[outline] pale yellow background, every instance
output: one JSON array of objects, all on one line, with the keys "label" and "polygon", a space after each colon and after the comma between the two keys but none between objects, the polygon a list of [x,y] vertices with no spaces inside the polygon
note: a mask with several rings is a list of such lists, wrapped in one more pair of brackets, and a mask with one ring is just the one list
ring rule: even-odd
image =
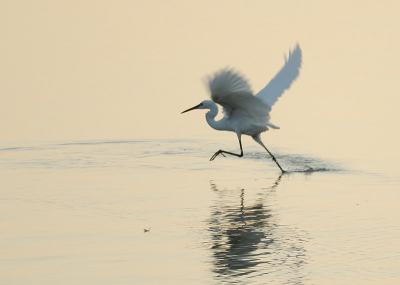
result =
[{"label": "pale yellow background", "polygon": [[[364,151],[366,156],[374,148],[381,150],[383,156],[392,157],[384,150],[400,144],[398,128],[399,124],[400,88],[400,1],[1,1],[0,48],[0,119],[1,141],[9,144],[33,141],[107,140],[157,138],[203,138],[231,140],[235,148],[237,143],[234,135],[213,130],[205,123],[203,110],[181,115],[182,111],[209,97],[201,80],[206,75],[229,64],[246,74],[255,92],[263,88],[282,66],[285,53],[299,41],[303,51],[303,67],[299,78],[292,87],[273,108],[271,122],[281,127],[280,131],[274,131],[264,135],[264,141],[282,147],[293,147],[293,142],[297,140],[296,151],[338,154]],[[306,145],[301,138],[305,136],[316,144]],[[345,141],[350,139],[357,142],[350,148]]]},{"label": "pale yellow background", "polygon": [[[254,263],[260,265],[246,275],[239,268],[221,276],[221,281],[258,281],[263,284],[399,284],[399,246],[400,117],[400,1],[166,1],[58,1],[0,1],[0,258],[0,284],[197,284],[212,283],[219,250],[214,248],[215,218],[220,216],[223,232],[239,227],[246,212],[249,221],[267,223],[250,228],[249,236],[262,231],[273,233],[269,238],[284,248],[259,246],[265,254],[254,254]],[[288,170],[302,170],[306,163],[318,169],[316,173],[289,173],[283,176],[261,148],[249,138],[243,138],[244,159],[219,157],[211,163],[207,160],[217,149],[238,150],[236,134],[211,130],[204,118],[204,109],[179,114],[209,97],[201,79],[206,75],[228,65],[244,73],[257,93],[283,66],[284,56],[297,42],[303,50],[303,66],[299,78],[273,108],[270,121],[282,128],[261,135],[264,142]],[[236,253],[258,245],[236,238],[223,244],[231,258],[244,256]],[[129,141],[125,143],[69,144],[64,142],[89,140]],[[285,257],[297,251],[304,252],[304,263],[291,263]],[[261,202],[263,215],[251,211]],[[17,148],[38,143],[44,147]],[[220,236],[228,241],[234,234]],[[180,141],[168,141],[164,139],[189,139]],[[281,252],[284,259],[274,258]]]}]

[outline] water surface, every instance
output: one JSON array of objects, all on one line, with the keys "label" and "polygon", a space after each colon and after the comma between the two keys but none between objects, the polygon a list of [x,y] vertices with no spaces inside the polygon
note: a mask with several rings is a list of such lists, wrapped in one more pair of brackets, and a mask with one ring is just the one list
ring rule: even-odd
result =
[{"label": "water surface", "polygon": [[288,173],[282,175],[271,159],[256,145],[247,147],[244,158],[219,157],[213,162],[208,161],[212,154],[220,148],[230,150],[233,145],[201,140],[138,140],[134,141],[86,141],[4,147],[0,149],[1,188],[0,197],[0,280],[3,284],[175,284],[395,284],[399,281],[400,241],[399,181],[397,177],[347,168],[340,162],[297,154],[290,154],[278,149],[271,150]]}]

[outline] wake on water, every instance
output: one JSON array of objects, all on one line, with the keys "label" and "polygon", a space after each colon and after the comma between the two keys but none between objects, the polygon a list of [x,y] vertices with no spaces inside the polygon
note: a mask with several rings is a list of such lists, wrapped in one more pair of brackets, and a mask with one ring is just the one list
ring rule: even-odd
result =
[{"label": "wake on water", "polygon": [[[325,172],[329,172],[344,171],[332,162],[322,160],[318,158],[308,157],[296,154],[288,154],[274,153],[274,155],[285,171],[285,173],[304,173]],[[264,159],[272,159],[268,154],[261,152],[248,153],[248,154],[244,156],[248,159],[257,159],[255,160]]]},{"label": "wake on water", "polygon": [[[115,140],[111,141],[89,141],[67,142],[22,146],[9,146],[4,148],[0,148],[0,152],[10,155],[20,153],[17,157],[24,157],[23,161],[12,161],[18,164],[31,164],[38,160],[37,162],[43,164],[44,160],[54,166],[55,160],[60,160],[59,153],[63,153],[64,167],[72,163],[71,158],[79,160],[69,166],[85,166],[83,161],[90,160],[90,166],[107,163],[103,158],[113,158],[113,165],[118,161],[133,157],[140,158],[151,156],[153,157],[162,156],[191,156],[207,158],[217,149],[227,147],[217,143],[195,140]],[[304,173],[308,174],[318,172],[344,171],[334,163],[321,159],[295,154],[282,154],[274,150],[274,155],[285,171],[285,173]],[[270,154],[260,151],[251,151],[245,153],[241,159],[250,160],[271,160]],[[225,159],[240,159],[228,155]]]}]

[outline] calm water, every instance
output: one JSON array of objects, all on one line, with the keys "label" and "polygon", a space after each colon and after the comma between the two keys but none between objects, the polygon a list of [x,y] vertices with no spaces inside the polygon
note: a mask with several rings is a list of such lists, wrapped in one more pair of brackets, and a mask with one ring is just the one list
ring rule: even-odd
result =
[{"label": "calm water", "polygon": [[0,284],[251,284],[398,284],[400,280],[400,192],[399,177],[347,168],[345,163],[314,157],[288,153],[279,149],[270,148],[288,174],[281,175],[276,166],[257,144],[245,147],[245,158],[219,157],[211,163],[207,160],[220,148],[232,150],[232,145],[212,141],[153,140],[149,141],[115,141],[44,144],[4,147],[0,149]]}]

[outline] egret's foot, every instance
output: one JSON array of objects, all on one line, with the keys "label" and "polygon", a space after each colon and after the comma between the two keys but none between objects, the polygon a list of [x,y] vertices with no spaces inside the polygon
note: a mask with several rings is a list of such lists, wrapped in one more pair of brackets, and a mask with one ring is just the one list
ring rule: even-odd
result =
[{"label": "egret's foot", "polygon": [[286,172],[287,171],[283,170],[277,161],[275,157],[271,155],[272,160],[275,162],[280,169],[282,173],[282,174]]},{"label": "egret's foot", "polygon": [[224,155],[222,150],[220,150],[216,152],[210,159],[210,161],[212,161],[220,154],[224,156],[226,159],[226,156]]}]

